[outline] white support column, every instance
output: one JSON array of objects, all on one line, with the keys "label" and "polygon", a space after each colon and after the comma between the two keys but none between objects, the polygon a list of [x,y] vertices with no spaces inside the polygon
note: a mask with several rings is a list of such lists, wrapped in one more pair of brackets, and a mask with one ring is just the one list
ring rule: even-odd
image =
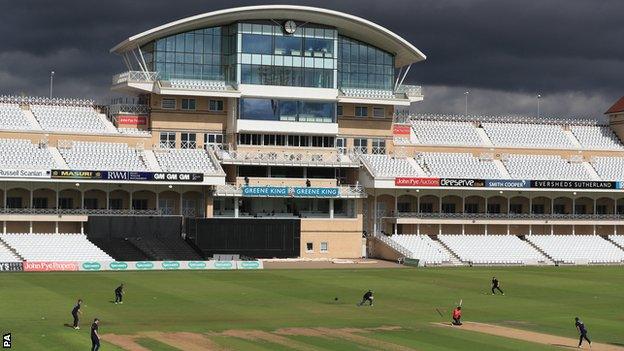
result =
[{"label": "white support column", "polygon": [[[484,213],[488,214],[489,213],[488,208],[488,197],[486,193],[485,198],[485,204]],[[486,227],[487,229],[487,224]]]},{"label": "white support column", "polygon": [[334,200],[335,199],[331,198],[329,200],[329,216],[332,220],[334,217]]},{"label": "white support column", "polygon": [[394,217],[398,217],[398,197],[397,192],[395,189],[394,200]]},{"label": "white support column", "polygon": [[29,207],[30,208],[32,209],[33,207],[33,199],[34,195],[33,192],[33,188],[32,185],[30,188],[30,192]]},{"label": "white support column", "polygon": [[110,189],[107,189],[106,192],[106,210],[110,210]]},{"label": "white support column", "polygon": [[417,235],[420,235],[420,224],[417,224]]},{"label": "white support column", "polygon": [[6,234],[7,232],[7,222],[5,221],[3,221],[3,234]]},{"label": "white support column", "polygon": [[488,226],[490,225],[486,224],[485,223],[484,229],[484,233],[487,237],[488,233]]},{"label": "white support column", "polygon": [[461,226],[462,230],[462,233],[460,234],[465,235],[465,224],[462,224]]},{"label": "white support column", "polygon": [[181,191],[179,194],[179,211],[180,215],[183,215],[183,194]]},{"label": "white support column", "polygon": [[466,195],[462,194],[462,208],[461,213],[464,214],[465,214],[465,196]]},{"label": "white support column", "polygon": [[234,216],[235,218],[239,218],[239,199],[238,197],[234,197]]},{"label": "white support column", "polygon": [[532,224],[529,224],[529,235],[532,235]]},{"label": "white support column", "polygon": [[79,222],[81,223],[81,227],[80,228],[81,234],[84,234],[84,222]]},{"label": "white support column", "polygon": [[133,190],[134,189],[130,188],[129,193],[129,210],[132,211],[133,209]]},{"label": "white support column", "polygon": [[58,234],[59,232],[59,222],[57,221],[55,221],[55,234]]},{"label": "white support column", "polygon": [[394,235],[397,235],[398,233],[398,225],[395,221],[394,226]]},{"label": "white support column", "polygon": [[33,232],[33,222],[31,221],[29,221],[29,233],[32,234]]},{"label": "white support column", "polygon": [[533,199],[531,195],[529,193],[529,206],[528,213],[531,214],[533,213],[532,201]]},{"label": "white support column", "polygon": [[81,209],[84,209],[84,190],[82,190],[80,191],[81,195]]},{"label": "white support column", "polygon": [[550,234],[553,235],[554,235],[554,225],[551,224],[551,229]]},{"label": "white support column", "polygon": [[507,235],[510,235],[510,226],[511,225],[507,224]]},{"label": "white support column", "polygon": [[377,198],[376,193],[373,197],[373,234],[376,235],[377,233]]},{"label": "white support column", "polygon": [[159,193],[157,190],[156,193],[156,209],[159,213],[160,209],[159,197]]}]

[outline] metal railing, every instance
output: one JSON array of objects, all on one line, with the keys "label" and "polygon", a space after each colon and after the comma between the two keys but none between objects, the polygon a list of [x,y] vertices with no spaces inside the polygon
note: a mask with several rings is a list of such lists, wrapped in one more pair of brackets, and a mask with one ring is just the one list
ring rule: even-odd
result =
[{"label": "metal railing", "polygon": [[95,102],[91,99],[56,98],[39,97],[23,96],[18,96],[4,95],[0,97],[0,103],[27,104],[47,105],[66,106],[89,107],[93,107]]},{"label": "metal railing", "polygon": [[412,258],[412,253],[407,249],[389,237],[381,233],[376,233],[375,232],[374,237],[381,241],[402,255],[407,258]]},{"label": "metal railing", "polygon": [[119,114],[134,114],[145,115],[149,114],[149,106],[145,104],[124,104],[121,103],[117,104],[112,104],[108,106],[108,113],[109,119],[111,116],[115,116]]},{"label": "metal railing", "polygon": [[413,85],[402,85],[397,88],[396,93],[397,94],[404,94],[408,98],[417,97],[421,97],[423,96],[422,92],[422,88],[421,86]]},{"label": "metal railing", "polygon": [[121,84],[126,83],[150,83],[158,80],[159,76],[158,72],[131,71],[126,71],[113,76],[112,81],[113,85]]},{"label": "metal railing", "polygon": [[154,209],[143,210],[125,209],[65,209],[43,208],[0,208],[0,214],[17,214],[40,215],[119,215],[123,216],[127,215],[138,216],[150,216],[163,215],[163,211]]},{"label": "metal railing", "polygon": [[[239,196],[239,197],[243,195],[243,186],[238,186],[235,184],[227,184],[223,185],[216,185],[213,192],[213,196]],[[366,193],[363,187],[358,185],[354,186],[349,185],[347,186],[338,186],[339,190],[339,194],[338,198],[362,198],[366,197]]]},{"label": "metal railing", "polygon": [[624,219],[624,214],[547,214],[525,213],[439,213],[417,212],[399,212],[395,214],[390,212],[390,217],[403,218],[421,218],[444,219],[526,219],[549,220],[569,219],[572,220],[620,220]]},{"label": "metal railing", "polygon": [[420,113],[414,114],[407,112],[398,112],[393,115],[393,123],[408,123],[419,120],[441,121],[456,122],[466,122],[481,123],[485,122],[500,123],[519,123],[532,124],[569,125],[604,126],[608,125],[606,121],[594,118],[582,117],[562,118],[554,116],[538,118],[534,116],[512,115],[476,115],[454,114]]},{"label": "metal railing", "polygon": [[339,153],[334,154],[330,154],[299,152],[272,152],[234,151],[229,151],[224,148],[215,150],[217,157],[224,163],[249,164],[276,164],[297,166],[310,165],[343,166],[351,166],[355,167],[359,166],[359,162],[348,154],[347,155]]}]

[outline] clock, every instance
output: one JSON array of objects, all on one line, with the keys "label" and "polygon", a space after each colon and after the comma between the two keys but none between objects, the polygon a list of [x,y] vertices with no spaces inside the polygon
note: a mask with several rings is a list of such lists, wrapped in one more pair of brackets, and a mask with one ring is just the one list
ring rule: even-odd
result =
[{"label": "clock", "polygon": [[291,34],[295,33],[295,32],[297,28],[297,24],[292,20],[288,20],[283,24],[283,28],[286,33]]}]

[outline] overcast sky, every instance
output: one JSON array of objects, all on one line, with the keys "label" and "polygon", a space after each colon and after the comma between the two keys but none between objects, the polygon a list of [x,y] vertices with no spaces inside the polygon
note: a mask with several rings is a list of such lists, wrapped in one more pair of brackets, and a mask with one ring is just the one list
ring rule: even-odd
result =
[{"label": "overcast sky", "polygon": [[[624,94],[624,30],[624,0],[615,0],[334,0],[330,1],[282,1],[278,2],[331,8],[363,17],[386,27],[407,39],[427,55],[427,60],[413,66],[406,82],[424,86],[425,101],[414,105],[413,109],[424,112],[464,113],[464,91],[469,91],[469,111],[476,114],[517,114],[534,115],[536,111],[536,94],[542,94],[540,108],[543,114],[562,116],[600,116],[618,98]],[[32,0],[12,1],[4,0],[0,18],[0,94],[48,95],[49,71],[56,70],[55,95],[69,97],[89,97],[105,103],[113,96],[109,89],[112,75],[124,70],[120,58],[108,52],[112,46],[132,35],[170,21],[196,14],[229,7],[272,3],[259,1],[185,0],[145,0],[141,1],[101,0]]]}]

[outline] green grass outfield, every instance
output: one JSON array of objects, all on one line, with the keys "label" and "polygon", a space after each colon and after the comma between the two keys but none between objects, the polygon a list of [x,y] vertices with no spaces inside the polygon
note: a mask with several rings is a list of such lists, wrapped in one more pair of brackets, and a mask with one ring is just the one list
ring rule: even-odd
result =
[{"label": "green grass outfield", "polygon": [[[600,342],[624,345],[624,266],[562,267],[365,269],[226,271],[27,273],[0,273],[0,332],[12,332],[14,350],[89,350],[89,321],[96,317],[101,319],[101,333],[131,334],[146,331],[217,332],[230,329],[250,329],[271,331],[288,327],[354,327],[401,326],[402,330],[369,332],[366,337],[422,350],[550,350],[555,348],[465,331],[431,326],[431,322],[448,321],[452,304],[463,298],[465,320],[498,324],[576,338],[572,318],[578,315],[584,320],[593,339]],[[305,336],[288,337],[321,350],[375,350],[373,346],[360,345],[343,340],[330,340]],[[283,350],[288,348],[268,342],[254,342],[232,337],[217,336],[212,340],[232,350]],[[76,331],[63,325],[71,322],[70,310],[78,296],[84,300],[82,330]],[[120,281],[126,284],[126,303],[122,306],[111,303],[114,289]],[[375,291],[375,307],[354,306],[368,287]],[[507,296],[490,296],[489,285],[492,274],[499,278]],[[155,340],[141,339],[137,342],[152,350],[175,350]],[[121,350],[104,342],[100,350]],[[436,306],[446,314],[441,319],[435,311]]]}]

